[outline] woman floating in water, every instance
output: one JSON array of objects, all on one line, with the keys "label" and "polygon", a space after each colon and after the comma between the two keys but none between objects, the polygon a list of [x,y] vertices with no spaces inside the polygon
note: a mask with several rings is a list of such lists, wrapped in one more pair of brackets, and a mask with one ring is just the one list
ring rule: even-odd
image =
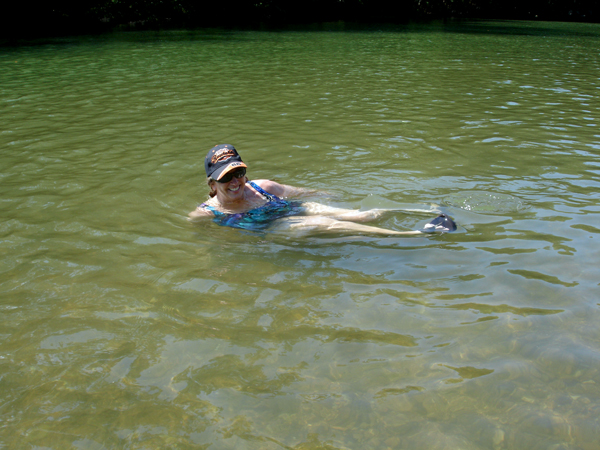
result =
[{"label": "woman floating in water", "polygon": [[397,231],[361,224],[379,218],[387,210],[375,209],[364,211],[335,208],[312,202],[304,202],[288,199],[311,195],[313,191],[281,184],[270,180],[259,180],[249,181],[246,175],[246,165],[232,145],[222,144],[214,147],[209,151],[205,159],[205,168],[211,197],[189,214],[189,221],[198,222],[211,217],[217,224],[254,231],[282,229],[299,232],[338,232],[363,233],[385,235],[416,235],[425,233],[454,231],[457,227],[448,216],[442,214],[427,224],[422,230],[408,231]]}]

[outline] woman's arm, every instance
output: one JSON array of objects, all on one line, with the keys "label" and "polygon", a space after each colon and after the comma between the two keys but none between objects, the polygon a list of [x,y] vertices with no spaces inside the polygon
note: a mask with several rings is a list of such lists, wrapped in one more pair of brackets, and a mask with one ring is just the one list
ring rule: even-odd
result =
[{"label": "woman's arm", "polygon": [[208,210],[199,206],[195,210],[189,213],[188,221],[193,222],[197,222],[201,221],[205,218],[215,217],[214,216],[214,214]]}]

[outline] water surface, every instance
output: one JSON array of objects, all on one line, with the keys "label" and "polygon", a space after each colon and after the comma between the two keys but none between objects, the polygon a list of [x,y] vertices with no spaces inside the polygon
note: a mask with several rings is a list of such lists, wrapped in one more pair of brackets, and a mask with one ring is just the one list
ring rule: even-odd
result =
[{"label": "water surface", "polygon": [[[195,32],[131,33],[54,41],[0,50],[0,422],[0,448],[394,449],[399,448],[456,449],[593,449],[600,440],[600,345],[597,259],[600,235],[600,138],[598,105],[600,29],[599,25],[483,22],[335,32]],[[186,214],[207,197],[202,158],[213,144],[233,143],[249,166],[249,175],[328,192],[317,200],[335,206],[364,209],[439,206],[460,224],[457,233],[409,238],[338,235],[305,237],[248,233],[211,224],[191,226]],[[399,230],[419,228],[432,217],[394,212],[373,224]]]}]

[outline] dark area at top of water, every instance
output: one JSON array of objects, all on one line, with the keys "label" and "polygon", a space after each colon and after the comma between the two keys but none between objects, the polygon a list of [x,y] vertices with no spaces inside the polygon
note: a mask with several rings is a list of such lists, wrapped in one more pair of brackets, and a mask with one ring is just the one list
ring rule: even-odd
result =
[{"label": "dark area at top of water", "polygon": [[[224,27],[228,28],[279,29],[291,26],[319,24],[327,28],[343,26],[344,23],[361,24],[387,23],[392,24],[405,24],[414,21],[422,21],[454,19],[473,19],[600,22],[600,5],[594,1],[560,0],[549,2],[510,0],[506,1],[488,0],[483,2],[455,1],[438,2],[417,0],[406,1],[401,4],[379,0],[272,0],[268,1],[246,0],[231,0],[218,2],[202,3],[191,0],[144,1],[140,0],[95,0],[76,4],[62,0],[54,0],[33,6],[28,2],[11,2],[4,10],[0,20],[0,37],[15,45],[21,40],[57,36],[103,33],[117,29],[172,29]],[[504,32],[516,31],[508,27]]]}]

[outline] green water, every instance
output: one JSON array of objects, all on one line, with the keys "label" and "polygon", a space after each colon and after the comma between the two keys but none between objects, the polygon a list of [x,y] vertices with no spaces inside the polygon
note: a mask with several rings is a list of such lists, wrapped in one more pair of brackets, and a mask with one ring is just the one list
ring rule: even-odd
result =
[{"label": "green water", "polygon": [[[49,41],[0,51],[0,449],[157,449],[597,449],[600,441],[600,315],[598,261],[600,233],[600,25],[503,22],[413,26],[396,30],[285,32],[185,32],[137,33]],[[457,233],[411,238],[336,235],[305,237],[247,233],[210,223],[192,227],[186,214],[207,197],[202,160],[211,145],[233,143],[249,166],[249,176],[328,191],[321,203],[352,208],[440,206],[460,224]],[[419,228],[432,217],[392,212],[373,224],[399,230]]]}]

